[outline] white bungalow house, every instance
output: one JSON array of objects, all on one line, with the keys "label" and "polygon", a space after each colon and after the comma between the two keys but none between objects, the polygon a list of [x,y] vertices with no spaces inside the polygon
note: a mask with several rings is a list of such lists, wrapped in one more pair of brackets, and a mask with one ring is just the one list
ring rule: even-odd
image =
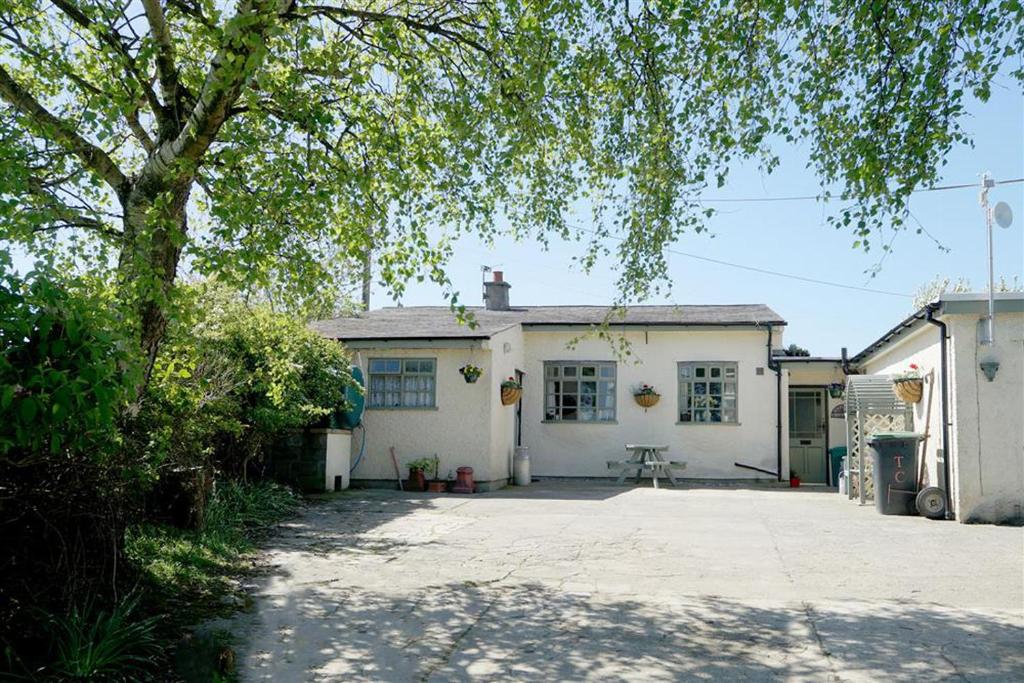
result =
[{"label": "white bungalow house", "polygon": [[[633,306],[622,317],[596,306],[511,306],[508,284],[499,271],[485,286],[485,307],[470,308],[476,327],[462,325],[448,307],[394,307],[313,324],[324,335],[342,341],[356,358],[367,379],[365,433],[352,438],[354,485],[394,485],[395,473],[388,449],[394,448],[400,463],[437,453],[443,476],[461,466],[471,466],[481,491],[503,486],[510,481],[515,447],[527,447],[534,477],[609,477],[607,460],[623,460],[625,443],[667,443],[671,460],[686,461],[685,478],[718,480],[787,479],[793,470],[806,484],[830,481],[827,448],[847,443],[841,399],[828,396],[828,385],[845,382],[846,372],[889,372],[916,356],[896,338],[920,334],[922,347],[938,343],[937,328],[915,316],[851,360],[781,356],[785,321],[767,305]],[[990,456],[1007,488],[1010,507],[1022,497],[1021,378],[1021,314],[1015,313],[998,350],[1008,356],[996,384],[975,390],[992,393],[1005,408],[989,419],[1001,422],[998,448],[1008,456]],[[501,405],[500,383],[511,376],[521,381],[524,394],[514,406]],[[659,404],[645,409],[633,400],[634,389],[650,384],[662,395]],[[587,333],[607,320],[609,334],[628,343],[628,355],[619,354],[608,340]],[[965,515],[974,495],[966,485],[954,485],[954,512]],[[471,363],[484,371],[477,383],[467,383],[459,369]],[[935,472],[934,453],[942,439],[936,437],[929,448],[929,469]],[[978,414],[954,405],[964,424]],[[955,314],[946,299],[934,315]],[[968,367],[961,353],[951,362]],[[966,461],[953,470],[967,472]]]}]

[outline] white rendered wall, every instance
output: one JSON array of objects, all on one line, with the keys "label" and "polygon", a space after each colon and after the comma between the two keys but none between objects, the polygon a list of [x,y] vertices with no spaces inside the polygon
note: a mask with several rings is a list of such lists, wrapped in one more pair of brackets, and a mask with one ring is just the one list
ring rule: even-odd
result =
[{"label": "white rendered wall", "polygon": [[[861,369],[867,374],[895,375],[907,371],[912,363],[918,365],[923,375],[933,371],[931,389],[926,383],[921,401],[913,406],[914,431],[923,433],[929,425],[929,438],[925,448],[925,485],[942,486],[941,433],[941,362],[939,328],[929,324],[913,331],[899,341],[886,347],[861,365]],[[932,393],[931,412],[927,413],[929,389]],[[954,481],[953,493],[956,489]]]},{"label": "white rendered wall", "polygon": [[[952,339],[952,374],[954,378],[954,472],[957,518],[964,522],[999,522],[1024,519],[1024,313],[1007,313],[996,316],[996,344],[992,347],[977,344],[977,315],[950,315],[945,317]],[[993,382],[989,382],[980,369],[979,362],[990,357],[1001,364]]]},{"label": "white rendered wall", "polygon": [[350,484],[351,440],[351,432],[340,430],[328,430],[326,437],[325,491],[334,491],[336,475],[341,477],[341,489],[348,489]]},{"label": "white rendered wall", "polygon": [[[955,517],[962,522],[999,522],[1019,518],[1024,507],[1024,313],[997,314],[997,343],[993,349],[977,344],[977,315],[946,315],[941,318],[948,326],[950,337],[950,447],[951,491]],[[941,393],[939,328],[927,324],[868,360],[862,367],[871,374],[896,374],[915,362],[925,372],[935,370],[934,394],[930,416],[926,415],[927,385],[923,399],[914,408],[915,430],[922,432],[929,418],[931,434],[927,446],[927,483],[939,486],[941,462],[936,456],[941,444]],[[989,383],[977,365],[989,353],[1001,363],[995,381]]]},{"label": "white rendered wall", "polygon": [[[446,349],[440,348],[406,349],[383,348],[379,349],[359,349],[360,364],[365,374],[369,358],[436,358],[436,409],[379,409],[367,408],[364,414],[367,441],[363,458],[352,474],[352,478],[358,480],[395,480],[395,471],[390,459],[389,447],[394,445],[403,480],[409,474],[405,465],[410,460],[435,454],[440,457],[440,477],[445,478],[448,472],[464,465],[473,467],[476,481],[486,481],[507,476],[504,471],[495,469],[491,460],[491,393],[492,375],[489,348]],[[467,383],[457,369],[469,363],[482,367],[485,372],[475,385]],[[352,439],[352,457],[354,463],[359,451],[362,434],[358,432]]]},{"label": "white rendered wall", "polygon": [[[524,444],[528,447],[535,476],[575,476],[608,477],[607,460],[623,460],[625,443],[651,442],[669,444],[668,457],[689,463],[682,476],[694,478],[767,478],[762,474],[734,467],[736,461],[776,471],[776,376],[767,366],[767,330],[718,329],[705,331],[672,331],[626,332],[633,358],[617,362],[617,417],[615,423],[544,422],[544,360],[616,361],[607,339],[583,338],[572,350],[566,345],[580,334],[572,331],[537,331],[530,328],[524,332],[526,375],[524,386]],[[678,400],[677,365],[679,361],[737,361],[739,424],[678,424]],[[646,411],[633,401],[632,388],[642,383],[652,384],[662,396],[660,404]],[[772,343],[781,344],[781,336],[777,329]],[[757,375],[755,368],[763,368],[763,375]]]},{"label": "white rendered wall", "polygon": [[509,479],[515,444],[515,425],[516,405],[503,406],[500,399],[500,383],[509,377],[514,377],[516,369],[525,370],[523,361],[524,347],[522,327],[516,326],[493,336],[489,343],[491,350],[490,356],[491,364],[490,370],[479,381],[488,387],[487,399],[490,404],[490,480]]}]

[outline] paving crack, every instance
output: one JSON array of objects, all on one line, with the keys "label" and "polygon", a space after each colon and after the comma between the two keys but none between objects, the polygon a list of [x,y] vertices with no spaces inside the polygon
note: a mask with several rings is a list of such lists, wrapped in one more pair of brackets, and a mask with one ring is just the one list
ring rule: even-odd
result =
[{"label": "paving crack", "polygon": [[827,649],[823,638],[818,630],[812,605],[807,602],[802,602],[802,608],[803,614],[818,647],[820,653],[825,659],[829,672],[829,680],[838,682],[842,680],[835,665],[831,652]]},{"label": "paving crack", "polygon": [[939,655],[952,669],[958,680],[967,681],[971,680],[963,673],[955,662],[945,653],[945,648],[952,643],[943,643],[939,649]]},{"label": "paving crack", "polygon": [[424,683],[436,672],[440,669],[450,664],[451,659],[459,647],[462,642],[469,634],[485,617],[499,598],[501,594],[495,594],[487,603],[477,616],[460,632],[455,637],[449,645],[439,657],[437,661],[431,664],[424,673],[420,676],[419,680]]}]

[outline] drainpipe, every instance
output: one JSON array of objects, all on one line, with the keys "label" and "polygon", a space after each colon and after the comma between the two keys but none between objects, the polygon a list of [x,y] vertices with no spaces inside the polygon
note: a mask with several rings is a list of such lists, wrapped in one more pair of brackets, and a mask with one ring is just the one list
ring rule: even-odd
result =
[{"label": "drainpipe", "polygon": [[943,321],[934,318],[934,314],[941,305],[937,303],[932,303],[925,307],[925,320],[929,323],[938,327],[940,334],[940,371],[941,417],[942,421],[941,430],[941,435],[943,454],[943,471],[947,513],[946,514],[947,519],[954,519],[951,492],[950,454],[949,441],[949,396],[948,375],[947,326]]},{"label": "drainpipe", "polygon": [[782,464],[782,388],[781,382],[782,374],[781,363],[775,360],[772,354],[772,348],[773,330],[770,324],[768,330],[767,352],[768,360],[768,367],[776,373],[776,398],[777,438],[776,442],[777,460],[777,477],[779,482],[783,481]]}]

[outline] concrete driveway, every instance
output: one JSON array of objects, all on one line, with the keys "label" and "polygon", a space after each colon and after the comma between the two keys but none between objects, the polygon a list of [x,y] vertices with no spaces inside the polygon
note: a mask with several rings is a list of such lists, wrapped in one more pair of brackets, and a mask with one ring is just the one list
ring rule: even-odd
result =
[{"label": "concrete driveway", "polygon": [[354,490],[314,505],[267,544],[268,574],[254,590],[254,608],[233,622],[242,681],[373,680],[769,680],[1024,680],[1024,529],[965,525],[907,517],[884,517],[830,492],[812,490],[701,488],[663,489],[545,484],[467,497]]}]

